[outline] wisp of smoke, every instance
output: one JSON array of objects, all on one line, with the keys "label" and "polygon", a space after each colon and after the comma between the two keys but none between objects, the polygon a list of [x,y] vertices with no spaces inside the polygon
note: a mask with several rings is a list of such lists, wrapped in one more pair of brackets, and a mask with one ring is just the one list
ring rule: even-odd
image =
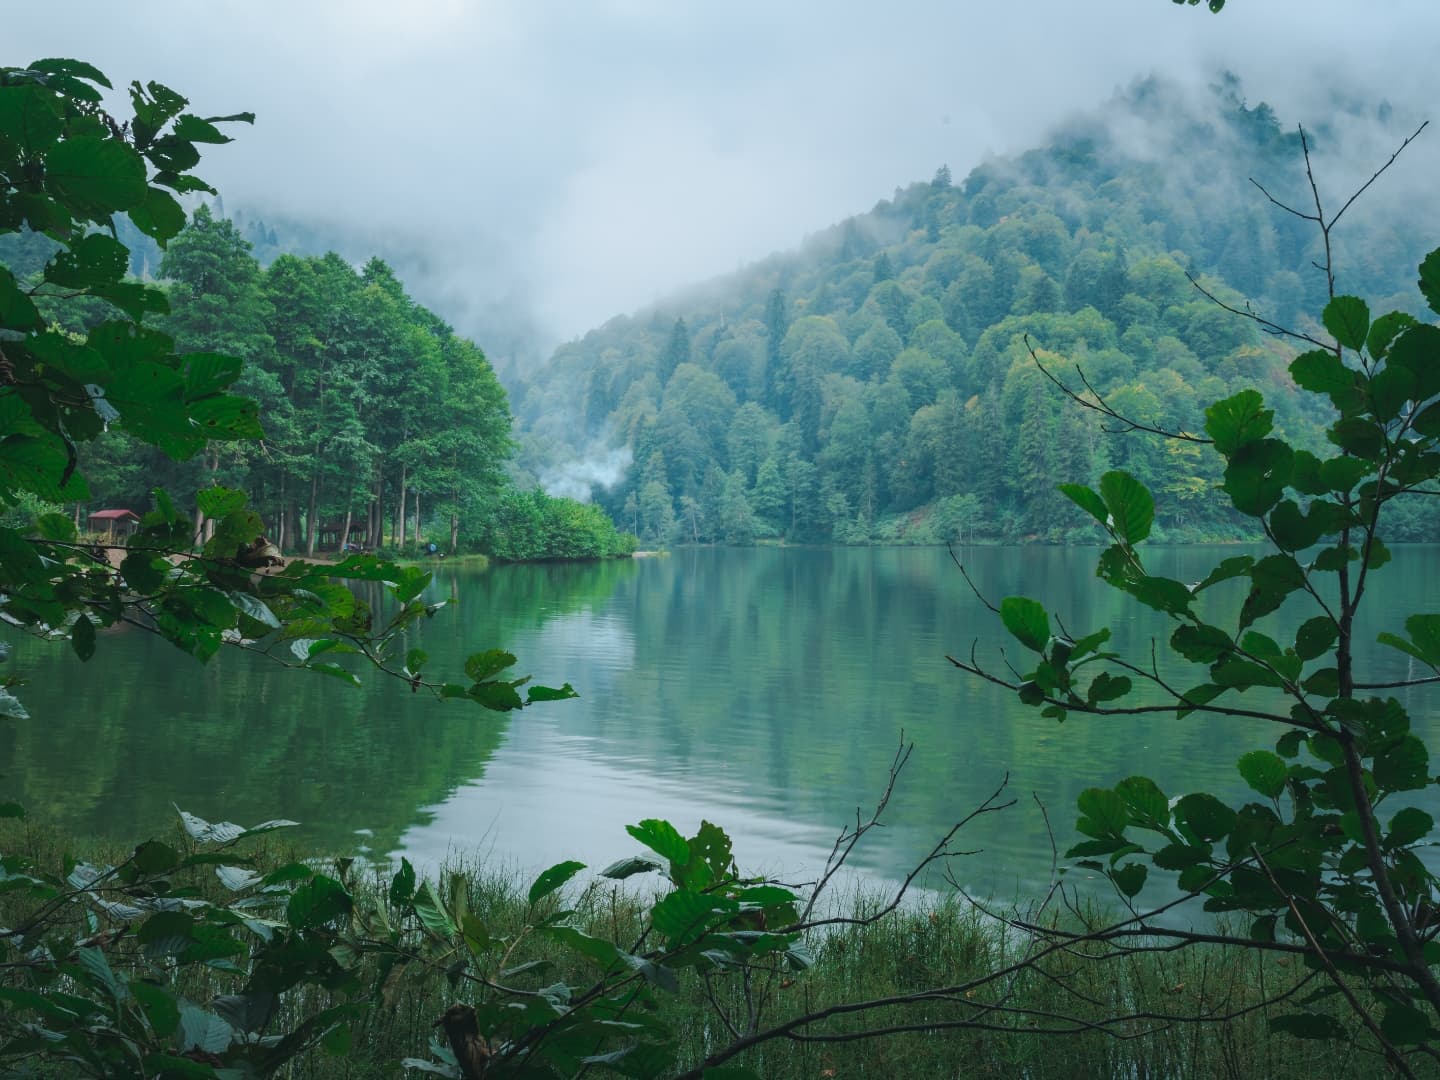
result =
[{"label": "wisp of smoke", "polygon": [[616,448],[595,449],[581,458],[545,470],[540,477],[541,486],[552,496],[571,498],[581,502],[589,502],[596,487],[609,488],[619,482],[632,463],[633,455],[628,445]]}]

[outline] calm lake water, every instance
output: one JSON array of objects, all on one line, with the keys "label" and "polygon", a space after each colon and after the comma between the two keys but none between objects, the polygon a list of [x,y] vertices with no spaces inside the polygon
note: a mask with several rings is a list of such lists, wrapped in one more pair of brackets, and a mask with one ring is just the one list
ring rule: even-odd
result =
[{"label": "calm lake water", "polygon": [[[475,852],[530,870],[574,856],[597,866],[637,850],[623,826],[646,817],[667,817],[688,834],[704,817],[731,832],[742,868],[799,877],[821,865],[838,829],[878,795],[901,735],[917,747],[887,816],[891,825],[858,850],[854,865],[880,878],[894,878],[1007,778],[1017,806],[967,827],[958,846],[984,850],[957,865],[957,875],[976,890],[1007,895],[1049,880],[1050,846],[1036,797],[1048,808],[1062,849],[1074,839],[1075,799],[1081,789],[1143,771],[1172,796],[1193,790],[1244,791],[1233,762],[1245,750],[1271,745],[1278,731],[1247,721],[1073,718],[1060,726],[1019,705],[1011,694],[954,669],[944,655],[970,653],[999,670],[1004,633],[971,593],[943,549],[761,549],[684,550],[667,557],[595,564],[438,569],[431,597],[456,600],[411,636],[439,671],[457,671],[466,653],[501,644],[542,684],[573,683],[582,698],[503,716],[415,695],[389,679],[360,691],[233,654],[201,666],[141,632],[108,633],[85,671],[68,649],[20,638],[13,663],[31,682],[20,690],[32,719],[0,722],[0,796],[18,799],[68,831],[133,840],[172,827],[172,803],[213,820],[296,819],[298,842],[334,853],[403,854],[431,865],[452,851]],[[1123,648],[1168,636],[1167,623],[1094,579],[1095,549],[972,548],[961,553],[973,578],[993,600],[1019,592],[1041,599],[1076,634],[1109,624]],[[1440,609],[1440,547],[1407,547],[1373,581],[1367,639],[1411,613]],[[1152,550],[1151,570],[1190,582],[1236,547]],[[1440,692],[1416,690],[1403,695],[1422,737],[1440,735]],[[1367,643],[1359,655],[1377,680],[1405,677],[1407,657]],[[1213,589],[1212,618],[1234,620],[1242,587]],[[1164,663],[1161,671],[1187,686],[1202,681],[1203,669]],[[1281,618],[1291,628],[1311,613],[1297,604]]]}]

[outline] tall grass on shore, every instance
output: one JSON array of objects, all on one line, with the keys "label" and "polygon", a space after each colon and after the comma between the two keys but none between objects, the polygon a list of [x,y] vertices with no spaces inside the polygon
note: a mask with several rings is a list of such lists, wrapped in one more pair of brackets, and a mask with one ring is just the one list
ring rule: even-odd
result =
[{"label": "tall grass on shore", "polygon": [[[1223,1022],[1175,1024],[1162,1019],[1172,1014],[1234,1013],[1295,978],[1299,960],[1199,947],[1176,952],[1142,952],[1099,960],[1082,946],[1053,964],[1022,970],[1007,984],[994,1011],[995,1029],[946,1030],[964,1004],[943,997],[886,1008],[838,1013],[789,1037],[772,1040],[733,1060],[768,1078],[1022,1077],[1041,1080],[1081,1077],[1319,1079],[1377,1076],[1382,1063],[1355,1041],[1340,1046],[1269,1034],[1265,1008]],[[815,961],[811,969],[771,982],[764,1024],[769,1027],[825,1007],[909,995],[1005,968],[1019,959],[1027,943],[962,898],[932,898],[871,923],[842,923],[808,942]],[[438,1016],[468,995],[464,983],[453,984],[442,974],[415,964],[395,980],[378,979],[380,998],[353,1027],[349,1047],[340,1055],[316,1049],[290,1063],[280,1075],[309,1080],[377,1080],[401,1075],[400,1059],[425,1056]],[[679,1068],[688,1068],[742,1031],[753,1004],[738,979],[685,973],[678,994],[661,995],[658,1015],[679,1037]],[[463,880],[470,908],[498,937],[520,932],[529,914],[524,880],[479,862],[455,857],[440,873],[448,889]],[[641,933],[647,898],[635,889],[599,879],[550,901],[573,912],[568,921],[592,934],[619,942]],[[75,852],[99,860],[118,853],[85,850],[44,829],[13,822],[0,831],[0,850],[50,862]],[[551,961],[535,984],[586,984],[597,972],[576,954],[532,938],[527,958]],[[284,999],[288,1025],[335,1003],[336,995],[304,986]],[[186,975],[185,995],[198,1002],[234,989],[223,977],[200,968]],[[359,898],[383,904],[388,877],[378,869],[352,876]],[[878,902],[859,891],[837,902],[839,913],[859,918],[872,914]],[[1118,1014],[1153,1016],[1111,1034],[1085,1026]],[[294,855],[273,842],[253,853],[261,866],[293,861]],[[1023,1010],[1034,1028],[1069,1026],[1074,1032],[1061,1035],[1014,1029],[1014,1016]],[[0,926],[23,916],[10,897],[0,893]],[[973,1002],[964,1008],[973,1024]]]}]

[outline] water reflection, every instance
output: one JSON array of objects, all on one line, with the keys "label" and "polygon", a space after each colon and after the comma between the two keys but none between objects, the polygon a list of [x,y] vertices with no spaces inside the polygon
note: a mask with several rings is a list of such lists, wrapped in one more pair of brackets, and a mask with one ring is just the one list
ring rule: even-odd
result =
[{"label": "water reflection", "polygon": [[[281,815],[305,821],[304,841],[329,851],[352,850],[363,827],[373,848],[433,863],[451,850],[475,850],[527,871],[573,856],[598,866],[635,850],[623,826],[650,815],[670,818],[684,831],[709,818],[730,830],[743,865],[798,879],[820,867],[837,830],[879,794],[901,733],[919,746],[877,842],[857,853],[861,870],[897,877],[1008,774],[1018,806],[968,828],[962,846],[985,849],[961,867],[966,883],[984,892],[1029,892],[1048,879],[1051,847],[1032,793],[1049,807],[1062,847],[1073,836],[1074,800],[1082,788],[1144,771],[1172,796],[1201,788],[1239,797],[1245,791],[1233,763],[1240,753],[1274,741],[1261,722],[1196,717],[1045,720],[1001,689],[955,671],[943,657],[971,649],[991,667],[1003,668],[999,630],[941,549],[684,550],[666,558],[577,566],[519,566],[480,572],[444,567],[432,590],[457,601],[413,633],[437,669],[458,666],[466,652],[502,642],[541,683],[572,682],[583,697],[505,718],[411,696],[402,686],[374,685],[363,693],[233,656],[202,669],[139,634],[107,639],[82,677],[72,655],[25,640],[16,651],[33,720],[0,727],[1,787],[70,829],[127,837],[165,826],[171,800],[203,814],[244,821]],[[1170,632],[1165,618],[1134,606],[1093,578],[1094,550],[991,548],[964,552],[972,578],[994,599],[1020,592],[1045,599],[1073,633],[1111,624],[1120,648],[1142,649]],[[1373,609],[1359,655],[1379,680],[1406,676],[1406,657],[1373,644],[1374,628],[1438,606],[1437,548],[1397,549],[1395,565],[1373,578]],[[1152,569],[1189,582],[1236,548],[1154,550]],[[1418,689],[1404,695],[1421,735],[1435,735],[1435,699]],[[1211,617],[1232,620],[1243,588],[1213,589]],[[1188,687],[1204,673],[1159,654],[1162,675]],[[1310,613],[1297,606],[1281,614],[1292,626]]]}]

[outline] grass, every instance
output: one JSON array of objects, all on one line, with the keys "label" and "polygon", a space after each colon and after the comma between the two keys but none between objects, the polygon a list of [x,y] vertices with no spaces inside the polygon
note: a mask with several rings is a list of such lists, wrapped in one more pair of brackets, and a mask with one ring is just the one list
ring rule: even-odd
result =
[{"label": "grass", "polygon": [[[862,1013],[843,1013],[804,1029],[805,1039],[775,1039],[733,1060],[768,1078],[1024,1077],[1028,1080],[1068,1080],[1075,1077],[1315,1079],[1380,1076],[1384,1066],[1357,1038],[1343,1044],[1306,1041],[1268,1033],[1266,1017],[1296,1010],[1284,1005],[1223,1022],[1194,1024],[1136,1021],[1121,1029],[1122,1039],[1096,1031],[1050,1036],[1033,1031],[1060,1014],[1091,1022],[1118,1014],[1228,1012],[1258,1000],[1263,991],[1291,983],[1303,970],[1298,960],[1201,948],[1172,953],[1143,953],[1102,960],[1083,948],[996,985]],[[694,1064],[730,1040],[729,1024],[743,1025],[749,1002],[763,996],[763,1028],[830,1005],[876,1000],[957,984],[1007,967],[1020,958],[1025,942],[961,899],[933,899],[866,925],[843,924],[811,939],[814,965],[803,973],[777,973],[746,990],[737,976],[703,980],[685,971],[679,994],[660,996],[658,1015],[678,1034],[681,1065]],[[416,969],[386,983],[383,1002],[352,1026],[352,1047],[340,1057],[316,1051],[290,1064],[281,1076],[311,1080],[376,1080],[401,1076],[400,1058],[425,1056],[435,1020],[450,1004],[473,999],[464,983],[453,985],[441,973]],[[473,860],[458,859],[442,869],[441,879],[466,889],[469,907],[495,936],[518,935],[527,921],[526,881]],[[642,931],[647,895],[599,879],[563,897],[574,926],[629,945]],[[55,867],[77,845],[56,833],[21,822],[0,822],[0,854],[21,854]],[[534,984],[587,985],[598,969],[552,942],[530,937],[520,958],[554,963]],[[944,1024],[974,1014],[975,1003],[996,1000],[999,985],[1006,993],[986,1020],[1011,1030],[912,1031],[850,1041],[867,1028]],[[184,988],[198,1002],[235,989],[234,980],[202,969]],[[383,904],[389,877],[374,867],[356,877],[354,888],[361,902]],[[325,991],[305,989],[287,998],[289,1020],[337,1001]],[[274,837],[250,851],[262,866],[287,863],[295,857]],[[858,892],[840,903],[839,913],[859,918],[876,911],[876,900]],[[13,895],[0,894],[0,926],[24,915]],[[113,862],[129,852],[84,850],[88,859]],[[213,875],[199,874],[196,887],[220,893]]]}]

